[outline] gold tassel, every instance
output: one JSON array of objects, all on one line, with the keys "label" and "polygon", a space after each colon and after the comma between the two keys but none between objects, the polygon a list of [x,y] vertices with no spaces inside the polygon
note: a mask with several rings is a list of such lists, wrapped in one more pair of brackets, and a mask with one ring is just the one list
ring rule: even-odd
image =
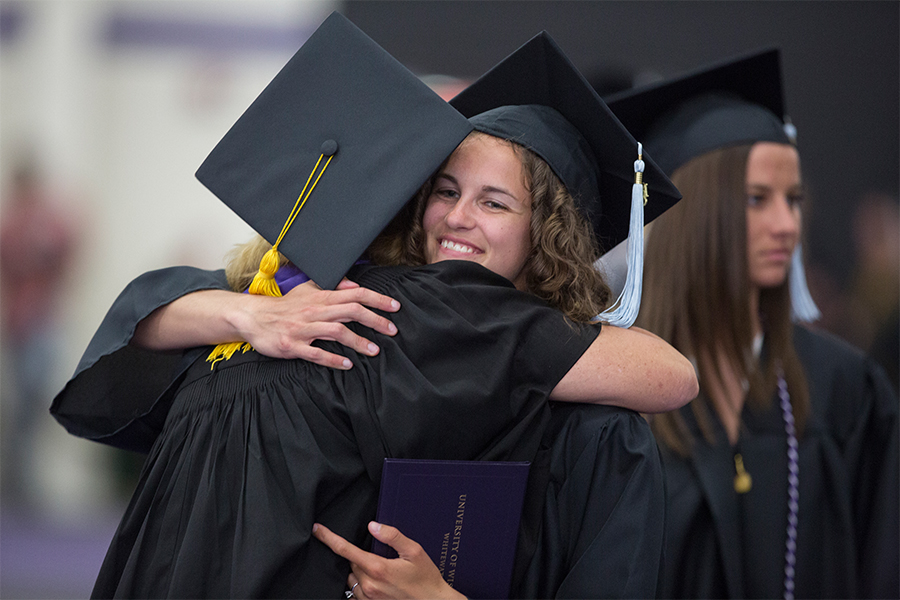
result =
[{"label": "gold tassel", "polygon": [[[272,296],[281,297],[281,289],[275,279],[275,274],[280,266],[278,258],[278,251],[274,246],[263,255],[259,263],[259,269],[250,284],[249,292],[258,296]],[[228,360],[239,350],[243,353],[254,349],[248,342],[228,342],[224,344],[220,344],[213,349],[206,358],[206,362],[212,363],[208,369],[212,370],[216,368],[216,363],[222,360]]]},{"label": "gold tassel", "polygon": [[[323,152],[313,169],[275,243],[262,257],[259,268],[248,289],[249,294],[282,297],[282,292],[275,279],[276,274],[280,266],[278,247],[300,210],[307,200],[336,152],[336,145],[325,154],[326,143],[323,147]],[[253,350],[251,344],[244,342],[230,342],[217,345],[205,360],[211,364],[211,371],[219,361],[228,360],[240,349],[243,353]],[[310,188],[309,186],[324,155],[329,157]]]},{"label": "gold tassel", "polygon": [[205,361],[212,363],[211,370],[213,369],[216,363],[222,360],[228,360],[239,350],[246,352],[253,349],[249,343],[243,342],[230,342],[232,343],[219,344],[211,353]]},{"label": "gold tassel", "polygon": [[[282,293],[274,277],[280,266],[279,254],[275,246],[265,253],[261,260],[259,269],[252,281],[248,290],[250,294],[281,297]],[[217,345],[207,358],[205,362],[211,362],[211,371],[221,360],[229,360],[239,349],[244,353],[253,349],[250,343],[243,342],[230,342]]]},{"label": "gold tassel", "polygon": [[261,261],[260,266],[249,287],[249,294],[272,296],[275,297],[281,297],[282,293],[275,279],[275,275],[280,267],[278,251],[274,246],[265,253]]}]

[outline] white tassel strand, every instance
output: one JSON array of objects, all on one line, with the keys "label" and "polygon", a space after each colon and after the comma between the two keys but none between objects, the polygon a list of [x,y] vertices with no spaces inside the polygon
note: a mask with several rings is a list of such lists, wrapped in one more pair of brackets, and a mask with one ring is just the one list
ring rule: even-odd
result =
[{"label": "white tassel strand", "polygon": [[802,257],[802,249],[799,242],[793,251],[789,279],[789,288],[792,306],[792,317],[794,321],[810,323],[821,318],[821,314],[812,298],[808,288]]},{"label": "white tassel strand", "polygon": [[625,285],[617,300],[606,310],[601,313],[594,319],[619,327],[627,328],[632,326],[639,313],[642,291],[643,262],[644,242],[643,238],[644,220],[644,207],[647,197],[646,185],[643,181],[644,163],[642,159],[642,144],[638,143],[638,160],[634,162],[635,180],[632,189],[630,220],[627,242],[627,271]]}]

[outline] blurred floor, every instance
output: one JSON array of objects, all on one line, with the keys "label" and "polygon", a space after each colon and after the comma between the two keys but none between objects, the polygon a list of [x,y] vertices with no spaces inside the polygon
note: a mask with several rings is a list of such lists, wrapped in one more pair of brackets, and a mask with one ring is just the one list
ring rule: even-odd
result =
[{"label": "blurred floor", "polygon": [[29,599],[33,598],[54,599],[88,598],[105,553],[120,518],[122,509],[85,517],[76,522],[66,519],[52,519],[32,514],[22,509],[7,505],[0,507],[0,599]]}]

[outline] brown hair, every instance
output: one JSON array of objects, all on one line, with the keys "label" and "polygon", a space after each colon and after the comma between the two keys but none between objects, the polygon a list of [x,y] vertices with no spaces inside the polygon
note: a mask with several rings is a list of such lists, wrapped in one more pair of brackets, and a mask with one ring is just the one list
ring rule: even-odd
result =
[{"label": "brown hair", "polygon": [[[748,406],[753,410],[770,406],[776,386],[778,364],[783,368],[798,426],[801,430],[809,411],[807,380],[793,346],[788,281],[775,288],[760,290],[759,310],[768,350],[761,364],[753,358],[753,330],[748,316],[751,310],[746,237],[746,167],[751,144],[713,150],[688,162],[673,173],[672,180],[684,196],[683,200],[656,220],[647,236],[642,309],[637,323],[657,334],[687,356],[695,357],[702,392],[692,403],[692,409],[705,439],[714,441],[710,420],[715,411],[707,393],[711,387],[723,387],[722,367],[727,365],[740,377],[749,382]],[[653,427],[659,441],[683,456],[689,454],[693,440],[679,412],[674,411],[653,417]]]},{"label": "brown hair", "polygon": [[[579,212],[572,197],[544,160],[520,145],[507,141],[521,158],[526,178],[525,186],[532,198],[531,233],[532,249],[525,266],[526,291],[530,292],[557,308],[574,321],[587,322],[606,308],[610,298],[610,291],[603,277],[592,265],[600,253],[589,223]],[[443,164],[368,248],[367,255],[375,265],[425,265],[425,235],[422,223],[425,209],[437,175],[442,170]],[[226,270],[233,289],[244,290],[256,272],[262,255],[271,246],[260,238],[233,251]],[[474,131],[461,144],[467,144],[473,137],[487,135]]]}]

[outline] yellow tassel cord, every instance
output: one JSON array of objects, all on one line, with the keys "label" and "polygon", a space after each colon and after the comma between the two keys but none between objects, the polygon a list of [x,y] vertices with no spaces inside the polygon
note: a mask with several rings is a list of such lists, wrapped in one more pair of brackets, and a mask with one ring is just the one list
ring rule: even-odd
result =
[{"label": "yellow tassel cord", "polygon": [[[275,275],[280,267],[278,247],[299,212],[311,194],[334,155],[330,155],[313,183],[312,187],[309,186],[324,155],[322,154],[317,162],[297,200],[273,247],[264,254],[258,271],[251,283],[248,290],[250,294],[281,297],[282,293],[275,279]],[[248,342],[231,342],[220,344],[215,347],[205,361],[210,362],[212,370],[219,361],[230,359],[239,350],[246,352],[253,349]]]}]

